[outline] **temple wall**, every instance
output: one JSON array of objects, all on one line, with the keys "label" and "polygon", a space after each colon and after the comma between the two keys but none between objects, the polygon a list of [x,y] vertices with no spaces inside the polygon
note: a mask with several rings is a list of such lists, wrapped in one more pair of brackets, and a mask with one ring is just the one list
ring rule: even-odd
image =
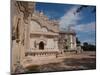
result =
[{"label": "temple wall", "polygon": [[[54,49],[56,50],[56,49],[58,49],[58,42],[57,41],[54,41],[54,38],[45,38],[44,40],[39,38],[39,37],[35,37],[30,39],[30,50],[36,50],[36,49],[39,50],[39,49],[38,47],[40,42],[43,41],[45,45],[44,45],[44,50],[54,50]],[[36,48],[35,48],[35,44],[36,44]],[[38,42],[38,45],[37,45]],[[45,41],[44,41],[45,40]],[[39,41],[39,42],[38,41]],[[46,42],[46,43],[45,43]]]},{"label": "temple wall", "polygon": [[[32,8],[27,5],[30,5],[31,4],[26,2],[15,1],[17,0],[12,0],[11,3],[11,22],[12,30],[11,28],[12,32],[12,38],[11,39],[12,43],[11,41],[12,46],[11,50],[12,48],[11,55],[11,73],[12,71],[13,73],[18,65],[19,62],[20,64],[25,57],[25,52],[27,48],[28,34],[27,36],[28,32],[27,34],[28,28],[27,27],[29,19],[29,15],[31,15],[31,11],[33,10],[29,11],[31,10],[25,11],[30,8]],[[32,6],[35,4],[33,3],[31,3],[32,4],[34,4]]]},{"label": "temple wall", "polygon": [[45,48],[48,49],[55,49],[55,46],[53,38],[49,38],[51,39],[47,39],[47,43]]},{"label": "temple wall", "polygon": [[74,35],[70,35],[70,49],[73,49],[71,50],[76,49],[76,36]]}]

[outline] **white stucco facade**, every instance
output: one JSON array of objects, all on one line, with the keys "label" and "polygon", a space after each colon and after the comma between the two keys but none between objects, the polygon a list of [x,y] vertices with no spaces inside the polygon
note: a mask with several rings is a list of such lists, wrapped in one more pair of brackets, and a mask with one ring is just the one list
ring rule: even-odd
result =
[{"label": "white stucco facade", "polygon": [[29,27],[30,25],[30,31],[29,32],[30,36],[29,43],[30,41],[29,45],[30,44],[28,52],[29,51],[42,50],[47,50],[45,51],[49,50],[54,51],[54,50],[58,50],[58,40],[56,40],[54,39],[58,37],[58,33],[56,33],[52,31],[51,32],[47,26],[42,26],[41,22],[38,22],[38,19],[37,21],[33,20],[31,20],[30,23]]}]

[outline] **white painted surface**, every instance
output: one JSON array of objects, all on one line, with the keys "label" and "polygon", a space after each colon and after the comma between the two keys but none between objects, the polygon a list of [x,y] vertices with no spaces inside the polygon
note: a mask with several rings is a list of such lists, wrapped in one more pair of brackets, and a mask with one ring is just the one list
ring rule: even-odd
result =
[{"label": "white painted surface", "polygon": [[40,24],[35,21],[31,21],[30,24],[30,32],[35,32],[33,31],[40,32],[41,32],[41,28]]},{"label": "white painted surface", "polygon": [[49,49],[54,49],[54,40],[52,39],[47,39],[47,43],[46,48]]}]

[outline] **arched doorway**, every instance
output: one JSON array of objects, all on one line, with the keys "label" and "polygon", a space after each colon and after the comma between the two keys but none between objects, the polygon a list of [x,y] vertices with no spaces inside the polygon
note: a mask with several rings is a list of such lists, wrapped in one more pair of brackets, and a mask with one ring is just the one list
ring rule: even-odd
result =
[{"label": "arched doorway", "polygon": [[39,49],[43,50],[44,48],[44,43],[41,41],[39,44]]}]

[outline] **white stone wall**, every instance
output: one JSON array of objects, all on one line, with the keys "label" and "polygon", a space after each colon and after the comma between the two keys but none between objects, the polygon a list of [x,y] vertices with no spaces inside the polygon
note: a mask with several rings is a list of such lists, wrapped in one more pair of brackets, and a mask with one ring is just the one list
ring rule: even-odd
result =
[{"label": "white stone wall", "polygon": [[[44,49],[47,50],[53,50],[56,49],[54,50],[58,49],[58,41],[54,41],[54,39],[52,38],[47,38],[46,40],[46,45],[44,45]],[[35,40],[37,44],[37,40],[44,41],[42,40],[39,39],[41,38],[37,37],[33,37],[35,38],[31,38],[30,41],[30,50],[35,50],[34,44]],[[39,45],[37,45],[37,49],[39,49]],[[45,42],[44,42],[44,43],[45,43]]]},{"label": "white stone wall", "polygon": [[54,41],[52,37],[51,39],[47,39],[47,43],[45,48],[48,49],[54,49],[55,47]]},{"label": "white stone wall", "polygon": [[35,21],[31,21],[30,24],[30,32],[40,32],[41,30],[41,26]]},{"label": "white stone wall", "polygon": [[76,36],[74,36],[74,48],[76,48]]},{"label": "white stone wall", "polygon": [[39,23],[35,21],[31,21],[30,24],[30,32],[48,32],[48,31],[46,27],[42,27]]},{"label": "white stone wall", "polygon": [[55,41],[54,45],[55,43],[55,49],[58,50],[58,41]]},{"label": "white stone wall", "polygon": [[34,44],[34,43],[36,39],[34,38],[35,39],[30,39],[30,46],[29,50],[31,51],[35,49]]},{"label": "white stone wall", "polygon": [[[41,32],[39,33],[43,32],[41,33],[47,32],[51,32],[49,31],[48,30],[46,27],[42,27],[39,23],[33,20],[31,21],[30,22],[30,33],[35,32]],[[54,38],[56,37],[50,38],[48,38],[44,36],[43,37],[42,39],[46,40],[46,44],[44,45],[44,49],[47,50],[53,50],[56,49],[54,50],[58,49],[58,41],[54,41]],[[30,43],[29,43],[30,45],[29,48],[30,46],[29,50],[35,50],[34,46],[34,42],[38,40],[42,41],[40,36],[38,37],[34,37],[30,38]],[[39,45],[37,46],[38,48],[36,49],[39,49]],[[34,33],[33,35],[35,36]],[[48,34],[48,36],[49,36],[49,35]],[[51,35],[50,34],[50,36],[51,36]]]},{"label": "white stone wall", "polygon": [[70,47],[71,49],[75,49],[76,47],[76,37],[74,35],[70,35]]}]

